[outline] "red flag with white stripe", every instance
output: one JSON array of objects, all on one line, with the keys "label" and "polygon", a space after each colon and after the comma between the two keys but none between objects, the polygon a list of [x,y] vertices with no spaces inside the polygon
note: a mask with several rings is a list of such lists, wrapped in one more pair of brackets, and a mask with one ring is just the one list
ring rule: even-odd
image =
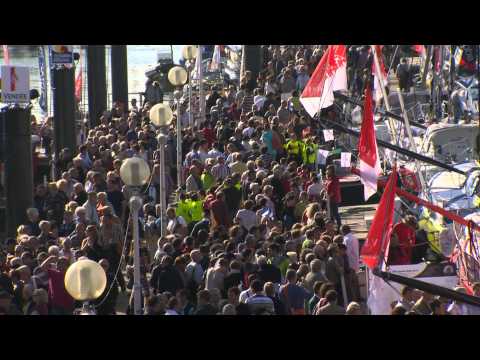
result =
[{"label": "red flag with white stripe", "polygon": [[372,72],[374,76],[374,100],[378,103],[383,96],[383,93],[381,88],[381,84],[387,85],[388,79],[388,75],[386,71],[383,59],[382,52],[383,45],[371,45],[372,50],[377,54],[378,58],[379,66],[380,68],[377,74],[375,61],[372,62]]},{"label": "red flag with white stripe", "polygon": [[334,101],[334,97],[333,92],[339,90],[347,90],[346,59],[346,47],[343,45],[329,45],[302,93],[299,99],[305,109],[312,118],[323,108],[326,108],[332,105]]},{"label": "red flag with white stripe", "polygon": [[397,182],[397,172],[395,166],[386,185],[386,186],[367,236],[367,239],[361,250],[361,256],[364,263],[371,269],[373,269],[377,267],[382,259],[382,254],[385,261],[388,259],[388,253],[390,238],[393,226],[396,188]]},{"label": "red flag with white stripe", "polygon": [[79,72],[76,78],[75,83],[75,96],[78,101],[82,100],[81,99],[82,91],[83,80],[82,57],[81,55],[83,54],[80,54],[79,67]]},{"label": "red flag with white stripe", "polygon": [[359,152],[360,168],[359,166],[361,182],[364,184],[364,197],[366,202],[373,194],[377,193],[377,181],[379,176],[382,173],[380,163],[374,125],[372,97],[372,93],[370,84],[367,84],[365,91],[365,97],[363,113],[363,118],[358,148]]},{"label": "red flag with white stripe", "polygon": [[3,49],[3,53],[4,63],[5,65],[9,65],[10,64],[9,59],[9,54],[8,45],[2,45]]}]

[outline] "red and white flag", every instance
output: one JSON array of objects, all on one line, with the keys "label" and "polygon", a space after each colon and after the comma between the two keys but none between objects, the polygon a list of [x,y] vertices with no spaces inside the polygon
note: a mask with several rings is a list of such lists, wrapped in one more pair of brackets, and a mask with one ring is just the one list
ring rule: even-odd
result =
[{"label": "red and white flag", "polygon": [[379,266],[382,259],[388,260],[388,253],[390,238],[393,226],[395,201],[397,178],[397,172],[395,167],[394,167],[386,186],[370,228],[367,237],[366,241],[362,248],[361,253],[362,260],[371,270]]},{"label": "red and white flag", "polygon": [[218,70],[220,69],[221,61],[221,52],[220,45],[215,45],[213,54],[212,59],[210,65],[210,70]]},{"label": "red and white flag", "polygon": [[363,119],[358,147],[360,163],[359,169],[361,181],[364,186],[364,195],[365,201],[377,192],[377,180],[380,174],[382,173],[376,140],[374,124],[373,109],[371,85],[367,85],[365,91],[365,97],[363,113]]},{"label": "red and white flag", "polygon": [[334,97],[333,92],[339,90],[347,90],[347,81],[346,66],[347,62],[346,55],[346,47],[343,45],[329,45],[302,93],[299,99],[305,109],[312,118],[323,108],[326,108],[332,105],[334,101]]},{"label": "red and white flag", "polygon": [[9,54],[8,45],[2,45],[3,49],[3,55],[4,61],[4,65],[10,65],[9,58]]},{"label": "red and white flag", "polygon": [[82,54],[80,54],[79,67],[79,71],[75,81],[75,96],[78,101],[82,100],[81,99],[82,91],[83,79],[83,75],[82,70],[83,72],[82,65]]},{"label": "red and white flag", "polygon": [[421,55],[424,55],[426,51],[425,50],[425,46],[423,45],[413,45],[415,52],[416,52]]},{"label": "red and white flag", "polygon": [[381,84],[387,85],[388,81],[388,75],[386,71],[383,59],[382,52],[383,45],[370,45],[374,55],[376,54],[378,58],[379,65],[380,69],[377,73],[376,64],[374,60],[372,63],[372,72],[374,76],[374,91],[375,89],[374,98],[377,103],[383,96],[382,87],[381,89]]}]

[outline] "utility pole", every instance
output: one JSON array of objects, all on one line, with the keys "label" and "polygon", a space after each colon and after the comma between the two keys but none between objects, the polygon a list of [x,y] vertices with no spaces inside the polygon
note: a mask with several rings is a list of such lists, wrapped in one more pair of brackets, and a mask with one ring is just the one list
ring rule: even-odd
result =
[{"label": "utility pole", "polygon": [[100,122],[100,118],[107,107],[106,69],[105,45],[87,45],[87,63],[88,95],[88,103],[89,121],[91,127],[97,126]]},{"label": "utility pole", "polygon": [[15,237],[17,228],[21,224],[27,220],[26,213],[26,209],[33,205],[33,179],[32,156],[31,133],[30,106],[17,105],[4,108],[1,115],[4,119],[5,133],[5,149],[4,153],[5,163],[6,223],[6,234],[10,237]]},{"label": "utility pole", "polygon": [[125,107],[125,111],[129,110],[128,109],[128,74],[127,51],[127,45],[111,45],[111,68],[112,90],[112,103],[119,101],[123,103]]},{"label": "utility pole", "polygon": [[55,158],[58,159],[60,151],[64,148],[68,148],[73,155],[77,146],[76,139],[75,100],[75,82],[74,75],[75,71],[74,67],[69,68],[63,67],[52,70],[53,75],[54,119],[53,125],[54,129],[54,150]]}]

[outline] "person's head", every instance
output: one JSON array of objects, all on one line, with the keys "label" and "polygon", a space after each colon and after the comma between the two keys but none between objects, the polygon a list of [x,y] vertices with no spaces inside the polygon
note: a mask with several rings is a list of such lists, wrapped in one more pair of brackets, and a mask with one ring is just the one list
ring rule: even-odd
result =
[{"label": "person's head", "polygon": [[404,218],[405,223],[410,227],[414,229],[417,229],[417,219],[414,217],[416,216],[408,215]]},{"label": "person's head", "polygon": [[39,212],[37,208],[30,208],[26,211],[28,219],[33,223],[35,223],[38,221],[39,217]]},{"label": "person's head", "polygon": [[275,289],[275,284],[272,282],[266,282],[264,285],[263,290],[266,296],[270,297],[274,297],[275,295],[276,290]]},{"label": "person's head", "polygon": [[473,295],[479,297],[480,297],[480,282],[477,282],[472,285]]},{"label": "person's head", "polygon": [[92,191],[88,193],[88,202],[91,204],[96,204],[97,200],[97,193],[93,191]]},{"label": "person's head", "polygon": [[356,302],[352,302],[348,304],[346,311],[346,315],[362,315],[361,305]]},{"label": "person's head", "polygon": [[404,307],[400,306],[397,306],[393,308],[390,314],[393,315],[406,315],[407,311]]},{"label": "person's head", "polygon": [[328,220],[325,224],[326,231],[329,233],[330,233],[335,231],[335,225],[334,221],[330,220]]},{"label": "person's head", "polygon": [[175,208],[171,207],[167,209],[166,213],[168,218],[171,219],[175,219],[176,215],[176,211]]},{"label": "person's head", "polygon": [[234,305],[229,303],[228,303],[224,305],[222,309],[222,315],[236,315],[236,310]]},{"label": "person's head", "polygon": [[297,280],[297,272],[295,270],[291,269],[289,269],[286,274],[286,280],[291,284],[295,284]]},{"label": "person's head", "polygon": [[404,286],[401,290],[401,292],[402,298],[406,300],[407,301],[413,301],[414,299],[414,289],[408,286]]},{"label": "person's head", "polygon": [[230,287],[227,292],[227,296],[229,304],[238,305],[239,301],[239,299],[240,291],[238,287]]},{"label": "person's head", "polygon": [[334,290],[329,290],[325,295],[325,297],[328,303],[331,304],[336,304],[338,296],[336,291]]},{"label": "person's head", "polygon": [[432,314],[435,315],[446,315],[446,308],[445,304],[438,299],[434,299],[430,304],[430,306],[432,310]]},{"label": "person's head", "polygon": [[260,280],[256,279],[250,284],[250,288],[254,294],[258,294],[262,292],[263,290],[262,282]]},{"label": "person's head", "polygon": [[38,305],[46,305],[48,302],[48,293],[45,289],[39,288],[40,289],[35,289],[32,294],[32,300]]},{"label": "person's head", "polygon": [[326,169],[326,173],[327,177],[328,177],[332,178],[331,177],[335,176],[335,166],[333,165],[328,165]]},{"label": "person's head", "polygon": [[190,256],[193,262],[197,263],[201,261],[202,257],[202,253],[200,252],[201,251],[196,249],[191,251]]},{"label": "person's head", "polygon": [[351,232],[350,226],[348,225],[342,225],[341,228],[341,232],[343,236],[345,236]]},{"label": "person's head", "polygon": [[322,265],[322,261],[318,259],[314,259],[310,264],[312,273],[319,273],[321,271]]},{"label": "person's head", "polygon": [[210,303],[211,299],[211,295],[209,291],[207,290],[200,290],[197,294],[197,301],[198,305],[205,305]]}]

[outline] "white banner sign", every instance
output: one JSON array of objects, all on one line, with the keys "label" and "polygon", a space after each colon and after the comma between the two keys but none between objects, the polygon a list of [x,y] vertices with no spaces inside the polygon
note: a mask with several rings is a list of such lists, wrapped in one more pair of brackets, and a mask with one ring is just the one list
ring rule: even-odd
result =
[{"label": "white banner sign", "polygon": [[5,103],[28,103],[30,99],[29,68],[25,66],[1,66],[1,88],[2,92],[1,101]]},{"label": "white banner sign", "polygon": [[341,155],[341,167],[343,167],[347,168],[351,166],[351,153],[347,152],[342,152]]},{"label": "white banner sign", "polygon": [[324,136],[325,142],[332,141],[334,140],[333,130],[331,129],[326,129],[328,130],[323,130],[323,134]]},{"label": "white banner sign", "polygon": [[329,151],[321,149],[320,148],[317,152],[317,160],[318,164],[322,165],[326,164],[326,160],[328,156],[329,152]]}]

